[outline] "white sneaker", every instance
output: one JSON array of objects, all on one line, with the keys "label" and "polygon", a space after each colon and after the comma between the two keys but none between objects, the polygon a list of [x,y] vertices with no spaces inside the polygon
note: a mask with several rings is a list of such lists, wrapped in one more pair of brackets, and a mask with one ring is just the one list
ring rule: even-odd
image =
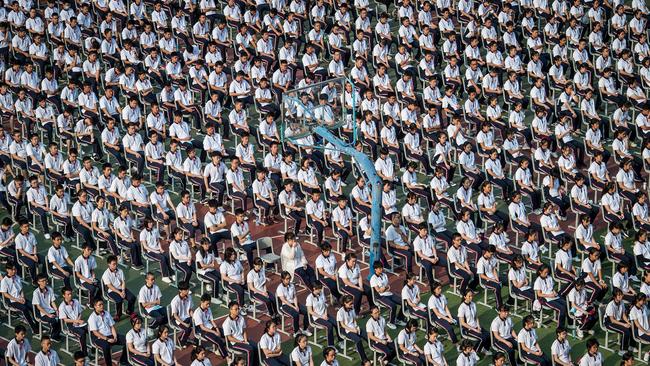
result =
[{"label": "white sneaker", "polygon": [[584,334],[582,330],[580,329],[576,329],[576,334],[578,338],[582,339],[584,336]]},{"label": "white sneaker", "polygon": [[395,324],[391,323],[386,323],[386,327],[388,327],[388,328],[393,330],[397,328]]},{"label": "white sneaker", "polygon": [[644,362],[648,362],[650,359],[650,351],[648,351],[644,356],[643,358]]},{"label": "white sneaker", "polygon": [[51,237],[49,233],[45,233],[44,235],[45,239],[50,239]]},{"label": "white sneaker", "polygon": [[635,275],[629,277],[632,281],[639,282],[640,282],[640,279]]},{"label": "white sneaker", "polygon": [[247,311],[245,309],[241,308],[240,309],[240,314],[241,316],[245,316],[247,315]]},{"label": "white sneaker", "polygon": [[310,337],[308,336],[312,336],[312,332],[311,331],[307,329],[308,330],[303,330],[302,333],[307,336]]},{"label": "white sneaker", "polygon": [[169,277],[162,277],[162,281],[169,284],[170,283],[172,282],[172,279]]},{"label": "white sneaker", "polygon": [[206,291],[211,292],[212,290],[212,285],[208,284],[206,284]]},{"label": "white sneaker", "polygon": [[618,350],[618,355],[621,356],[625,355],[627,353],[628,352],[624,350],[620,350],[619,352]]},{"label": "white sneaker", "polygon": [[172,275],[171,277],[172,281],[176,281],[176,275]]},{"label": "white sneaker", "polygon": [[223,301],[217,297],[212,297],[211,302],[216,305],[220,305],[223,304]]}]

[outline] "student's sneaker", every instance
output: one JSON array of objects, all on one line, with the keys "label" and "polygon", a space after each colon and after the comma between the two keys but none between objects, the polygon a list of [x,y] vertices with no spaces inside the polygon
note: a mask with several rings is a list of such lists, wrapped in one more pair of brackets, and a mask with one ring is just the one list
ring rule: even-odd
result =
[{"label": "student's sneaker", "polygon": [[621,356],[625,355],[627,353],[628,352],[624,350],[620,350],[619,352],[618,350],[618,355]]},{"label": "student's sneaker", "polygon": [[635,275],[629,277],[632,281],[639,282],[640,282],[640,279]]},{"label": "student's sneaker", "polygon": [[392,323],[386,323],[386,327],[387,327],[392,330],[396,329],[396,325]]},{"label": "student's sneaker", "polygon": [[45,233],[44,235],[45,239],[50,239],[51,237],[49,233]]},{"label": "student's sneaker", "polygon": [[172,280],[170,277],[162,277],[162,281],[169,284],[173,281]]},{"label": "student's sneaker", "polygon": [[308,337],[312,336],[312,332],[310,330],[306,329],[302,331],[302,334],[306,335]]},{"label": "student's sneaker", "polygon": [[220,305],[224,303],[223,302],[220,298],[216,297],[212,297],[211,300],[212,303],[216,305]]},{"label": "student's sneaker", "polygon": [[650,351],[648,351],[644,356],[643,358],[644,362],[648,362],[650,359]]},{"label": "student's sneaker", "polygon": [[582,339],[584,336],[584,332],[580,329],[576,329],[576,334],[579,339]]}]

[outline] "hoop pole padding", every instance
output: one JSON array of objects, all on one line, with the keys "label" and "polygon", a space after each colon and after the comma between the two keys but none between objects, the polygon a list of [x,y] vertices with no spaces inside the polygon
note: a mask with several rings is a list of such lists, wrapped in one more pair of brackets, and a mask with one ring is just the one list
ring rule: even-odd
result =
[{"label": "hoop pole padding", "polygon": [[331,143],[342,152],[353,157],[356,162],[361,168],[363,173],[365,174],[372,186],[372,197],[371,220],[372,233],[370,243],[370,247],[369,264],[370,268],[369,277],[374,273],[374,261],[380,258],[381,219],[381,210],[382,182],[375,169],[374,165],[368,156],[362,152],[357,151],[356,149],[333,134],[326,127],[320,126],[316,126],[312,132],[320,136],[326,141]]}]

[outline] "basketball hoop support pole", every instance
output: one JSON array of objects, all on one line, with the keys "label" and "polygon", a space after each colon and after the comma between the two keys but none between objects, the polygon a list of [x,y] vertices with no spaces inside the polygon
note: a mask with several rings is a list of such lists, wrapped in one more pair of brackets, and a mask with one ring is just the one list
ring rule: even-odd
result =
[{"label": "basketball hoop support pole", "polygon": [[382,180],[378,176],[373,163],[367,155],[359,151],[330,132],[330,130],[322,126],[318,126],[313,128],[312,132],[322,137],[324,141],[330,142],[332,144],[343,153],[352,156],[372,185],[372,197],[371,220],[372,233],[370,241],[370,245],[369,264],[370,268],[369,277],[374,273],[374,261],[380,258],[381,217]]}]

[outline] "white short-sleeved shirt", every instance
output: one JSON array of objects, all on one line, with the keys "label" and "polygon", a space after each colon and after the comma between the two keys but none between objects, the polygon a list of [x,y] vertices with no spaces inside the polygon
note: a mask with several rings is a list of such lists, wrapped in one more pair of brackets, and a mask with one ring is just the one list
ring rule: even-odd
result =
[{"label": "white short-sleeved shirt", "polygon": [[472,302],[468,304],[463,302],[459,305],[458,312],[458,318],[464,318],[465,322],[471,327],[475,327],[478,325],[477,318],[477,312],[476,303]]},{"label": "white short-sleeved shirt", "polygon": [[112,336],[112,328],[115,323],[110,313],[106,311],[103,311],[99,314],[93,311],[90,316],[88,320],[88,329],[90,332],[97,331],[104,336]]}]

